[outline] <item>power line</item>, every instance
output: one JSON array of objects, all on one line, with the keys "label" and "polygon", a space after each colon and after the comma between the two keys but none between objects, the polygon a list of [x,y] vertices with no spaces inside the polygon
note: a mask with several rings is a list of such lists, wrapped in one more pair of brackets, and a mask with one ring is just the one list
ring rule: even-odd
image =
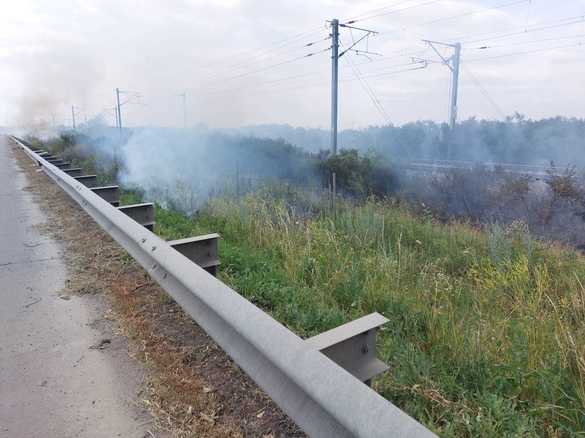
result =
[{"label": "power line", "polygon": [[485,57],[481,57],[465,60],[466,63],[481,61],[496,59],[514,56],[521,55],[550,51],[572,48],[578,47],[582,47],[584,46],[583,42],[580,42],[576,44],[558,46],[539,49],[527,51],[515,52],[498,55]]},{"label": "power line", "polygon": [[467,66],[463,63],[462,65],[465,71],[469,76],[474,84],[479,88],[481,92],[488,101],[496,110],[502,118],[505,118],[506,116],[505,112],[502,109],[495,101],[490,95],[487,91]]},{"label": "power line", "polygon": [[329,51],[329,47],[321,51],[313,52],[309,53],[283,61],[260,68],[255,70],[249,71],[229,77],[220,79],[223,81],[237,79],[261,72],[284,65],[294,62],[317,55]]},{"label": "power line", "polygon": [[[234,54],[230,57],[231,62],[226,64],[220,63],[218,64],[224,64],[228,68],[233,68],[233,67],[249,61],[260,56],[264,56],[270,53],[276,52],[304,38],[306,38],[316,34],[322,31],[322,26],[313,27],[309,30],[296,34],[275,42],[271,43],[265,48],[259,51],[255,49],[249,49],[243,50]],[[233,58],[238,58],[240,57],[245,57],[245,60],[233,62]]]},{"label": "power line", "polygon": [[[248,67],[255,64],[261,63],[275,56],[276,52],[281,52],[277,55],[283,55],[287,53],[291,53],[295,51],[302,50],[327,40],[331,38],[328,36],[317,40],[310,41],[307,43],[296,40],[290,42],[275,49],[262,50],[245,59],[226,66],[229,70],[237,69],[243,66]],[[321,30],[310,34],[313,35],[322,32]],[[293,43],[295,43],[295,47],[286,47]]]},{"label": "power line", "polygon": [[418,24],[418,26],[438,23],[439,22],[448,21],[456,19],[490,12],[495,10],[499,10],[515,6],[526,3],[531,3],[532,0],[518,0],[511,2],[492,7],[486,8],[479,10],[440,18],[428,21]]},{"label": "power line", "polygon": [[[395,68],[400,67],[406,67],[416,65],[420,65],[424,64],[429,62],[425,60],[420,60],[416,58],[412,58],[409,62],[404,62],[396,64],[385,66],[384,67],[371,70],[369,70],[365,73],[370,74],[374,74],[379,73],[383,75],[385,71],[389,70],[394,71]],[[358,64],[353,63],[357,66]]]},{"label": "power line", "polygon": [[585,38],[585,34],[579,34],[575,35],[571,35],[559,37],[540,39],[521,42],[511,43],[498,45],[482,46],[478,47],[466,48],[468,50],[472,49],[479,50],[485,50],[499,48],[504,48],[514,46],[518,46],[527,45],[545,42],[564,40],[578,38]]},{"label": "power line", "polygon": [[[423,7],[432,4],[437,3],[444,0],[429,0],[424,2],[413,5],[408,6],[401,8],[392,9],[388,11],[375,14],[356,19],[349,20],[344,24],[352,24],[375,18],[394,14],[420,7]],[[408,2],[401,2],[395,6],[402,4]]]},{"label": "power line", "polygon": [[[418,67],[407,68],[398,70],[391,71],[386,73],[370,75],[364,75],[361,77],[365,79],[370,78],[374,78],[387,77],[392,76],[396,74],[425,69],[428,67],[428,63],[422,62],[413,62],[408,64],[413,66],[417,65]],[[348,80],[342,81],[344,82]]]},{"label": "power line", "polygon": [[585,16],[577,16],[575,17],[570,17],[553,22],[554,24],[539,26],[531,28],[524,28],[524,30],[502,34],[484,38],[470,39],[463,39],[462,42],[469,44],[483,41],[487,41],[525,34],[529,33],[542,31],[560,27],[583,23],[585,22]]},{"label": "power line", "polygon": [[362,76],[360,70],[354,64],[351,58],[345,58],[347,63],[349,64],[356,77],[359,81],[367,95],[368,95],[374,106],[380,114],[382,118],[385,123],[390,124],[391,122],[390,116],[388,114],[383,105],[376,95],[376,93]]},{"label": "power line", "polygon": [[[233,87],[222,89],[218,89],[200,93],[199,96],[204,96],[221,94],[238,92],[250,90],[257,90],[267,86],[270,88],[278,84],[280,90],[298,90],[304,87],[324,85],[330,83],[326,80],[322,80],[315,82],[308,82],[304,81],[305,78],[324,75],[322,71],[315,71],[275,79],[266,81],[262,81],[252,85],[244,87]],[[387,67],[387,68],[410,67],[410,68],[396,70],[396,69],[376,74],[362,74],[362,79],[373,78],[380,78],[389,77],[397,74],[427,68],[420,62],[409,62]],[[281,83],[292,81],[304,80],[299,84],[290,86],[291,87],[280,87]],[[351,78],[347,77],[342,77],[339,82],[345,83],[359,80],[355,77]],[[418,66],[413,69],[412,66]]]},{"label": "power line", "polygon": [[[447,21],[469,16],[478,15],[486,13],[491,11],[498,10],[526,3],[531,4],[532,0],[516,0],[511,2],[490,7],[475,11],[471,11],[466,13],[460,14],[456,14],[424,22],[418,23],[413,25],[413,27],[418,27],[445,21]],[[392,31],[388,33],[382,33],[385,35],[390,35],[395,34],[400,32],[397,31]],[[454,38],[459,40],[461,38]]]},{"label": "power line", "polygon": [[404,0],[402,1],[396,2],[385,6],[374,9],[352,17],[347,18],[342,20],[342,22],[348,22],[360,19],[363,17],[365,17],[381,11],[396,7],[397,6],[401,5],[402,4],[409,3],[413,0]]}]

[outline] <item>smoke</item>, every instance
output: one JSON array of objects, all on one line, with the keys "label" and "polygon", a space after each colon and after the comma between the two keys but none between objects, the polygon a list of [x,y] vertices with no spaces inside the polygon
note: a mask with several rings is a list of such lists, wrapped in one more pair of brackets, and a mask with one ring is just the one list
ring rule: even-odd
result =
[{"label": "smoke", "polygon": [[[503,121],[480,120],[473,118],[463,121],[456,126],[454,132],[450,132],[446,125],[428,121],[420,121],[398,126],[369,127],[363,129],[342,131],[339,136],[339,149],[355,149],[362,152],[374,150],[393,163],[406,162],[418,160],[460,160],[478,163],[517,163],[547,165],[553,162],[559,165],[575,165],[585,168],[585,119],[567,118],[560,117],[538,120],[532,120],[517,114]],[[329,131],[320,129],[308,129],[286,125],[261,125],[242,128],[233,132],[272,138],[280,138],[309,151],[315,152],[329,148]]]},{"label": "smoke", "polygon": [[72,42],[62,42],[58,48],[52,47],[41,49],[19,57],[18,66],[20,73],[20,80],[24,84],[15,100],[15,106],[14,123],[19,126],[28,127],[29,131],[37,133],[53,129],[59,126],[71,124],[71,103],[75,102],[78,110],[86,106],[90,98],[90,93],[93,88],[103,77],[103,68],[83,45]]},{"label": "smoke", "polygon": [[109,174],[114,167],[119,182],[126,188],[135,188],[144,193],[145,198],[169,205],[189,213],[197,209],[211,197],[222,194],[238,195],[268,184],[316,185],[319,177],[314,157],[283,141],[242,136],[218,130],[211,130],[203,126],[187,130],[168,128],[144,128],[120,131],[95,122],[84,130],[84,134],[76,136],[75,144],[69,155],[84,159],[92,159],[96,167]]}]

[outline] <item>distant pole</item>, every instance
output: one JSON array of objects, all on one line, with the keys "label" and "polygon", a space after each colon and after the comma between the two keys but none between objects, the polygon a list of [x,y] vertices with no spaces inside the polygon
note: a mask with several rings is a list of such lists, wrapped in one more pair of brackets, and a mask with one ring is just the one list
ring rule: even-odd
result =
[{"label": "distant pole", "polygon": [[[449,111],[449,135],[447,141],[446,159],[450,159],[451,155],[451,143],[458,116],[458,94],[460,67],[461,43],[453,43],[455,44],[426,40],[422,40],[428,44],[442,61],[451,71],[451,89]],[[447,47],[453,49],[453,55],[447,59],[437,48],[437,46]]]},{"label": "distant pole", "polygon": [[122,126],[121,111],[120,96],[120,92],[119,88],[116,88],[117,109],[117,117],[119,132],[121,136],[122,133]]},{"label": "distant pole", "polygon": [[76,126],[75,113],[74,107],[72,104],[71,108],[72,122],[72,126],[73,130],[76,130]]},{"label": "distant pole", "polygon": [[338,105],[338,72],[339,50],[339,20],[334,18],[331,22],[331,27],[332,31],[331,35],[332,39],[332,57],[331,55],[332,62],[331,91],[331,149],[332,155],[337,155]]},{"label": "distant pole", "polygon": [[454,46],[454,54],[451,60],[452,66],[452,79],[451,90],[450,113],[450,128],[452,132],[455,127],[457,119],[458,113],[458,90],[459,80],[460,64],[461,44],[457,42]]},{"label": "distant pole", "polygon": [[[442,63],[448,67],[451,72],[451,88],[449,118],[449,124],[451,132],[455,127],[458,114],[458,91],[460,67],[461,43],[453,43],[455,44],[427,40],[423,40],[423,42],[427,43],[442,61]],[[450,48],[454,51],[452,56],[448,58],[443,55],[437,48],[437,46],[441,46]]]}]

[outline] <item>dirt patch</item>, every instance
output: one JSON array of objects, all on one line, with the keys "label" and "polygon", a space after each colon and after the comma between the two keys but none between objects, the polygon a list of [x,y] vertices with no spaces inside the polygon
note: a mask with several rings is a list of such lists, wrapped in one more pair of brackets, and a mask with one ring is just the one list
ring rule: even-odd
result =
[{"label": "dirt patch", "polygon": [[154,432],[167,432],[177,437],[199,436],[214,437],[277,437],[284,436],[301,437],[305,435],[231,360],[175,303],[118,244],[111,239],[87,214],[25,156],[19,148],[13,147],[14,155],[22,168],[27,174],[31,184],[29,189],[47,215],[48,220],[41,230],[62,243],[64,249],[63,257],[68,266],[70,277],[60,295],[99,294],[105,296],[109,304],[103,318],[114,322],[118,331],[129,340],[129,354],[144,363],[148,371],[141,395],[141,401],[154,416]]}]

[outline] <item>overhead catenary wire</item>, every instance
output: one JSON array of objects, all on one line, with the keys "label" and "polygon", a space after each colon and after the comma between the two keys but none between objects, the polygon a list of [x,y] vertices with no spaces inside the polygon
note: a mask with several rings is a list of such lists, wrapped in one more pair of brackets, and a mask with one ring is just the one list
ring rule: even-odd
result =
[{"label": "overhead catenary wire", "polygon": [[385,6],[380,7],[372,10],[366,11],[358,15],[346,18],[341,20],[341,22],[347,23],[356,21],[364,17],[372,15],[391,8],[395,8],[400,5],[412,2],[414,0],[401,0],[403,1],[394,2]]},{"label": "overhead catenary wire", "polygon": [[581,41],[575,44],[557,46],[525,51],[514,52],[497,55],[484,57],[473,58],[469,59],[465,59],[466,63],[484,61],[503,58],[507,57],[524,55],[529,54],[551,51],[573,48],[581,47],[585,47],[584,43]]},{"label": "overhead catenary wire", "polygon": [[239,74],[221,78],[222,81],[225,81],[237,79],[255,74],[298,61],[304,59],[329,51],[329,46],[328,48],[315,52],[306,53],[306,54],[289,59],[269,65],[253,70],[244,72]]},{"label": "overhead catenary wire", "polygon": [[[230,56],[230,60],[226,63],[218,63],[223,65],[227,68],[233,68],[244,63],[251,63],[255,58],[267,56],[269,54],[283,50],[287,48],[288,51],[290,44],[295,44],[302,40],[302,39],[311,37],[323,31],[322,25],[317,27],[313,27],[306,31],[295,34],[278,41],[271,43],[266,47],[262,49],[248,49],[240,51]],[[241,60],[233,61],[234,58],[239,58],[241,57],[246,58]]]},{"label": "overhead catenary wire", "polygon": [[[352,24],[379,17],[391,15],[403,12],[409,10],[417,8],[426,6],[444,1],[445,0],[428,0],[423,2],[401,8],[392,9],[388,11],[383,11],[376,14],[371,15],[360,18],[349,20],[343,24]],[[406,2],[400,2],[399,4],[408,3]]]},{"label": "overhead catenary wire", "polygon": [[[255,53],[248,59],[234,65],[245,65],[247,70],[241,72],[233,71],[231,75],[224,77],[217,75],[209,80],[230,81],[235,80],[274,69],[329,51],[330,47],[280,60],[277,57],[293,51],[300,51],[309,47],[314,48],[319,44],[331,39],[331,35],[309,38],[324,30],[318,30],[300,33],[273,44],[266,49]],[[350,65],[356,79],[341,77],[340,82],[358,80],[374,104],[381,103],[373,90],[365,80],[367,78],[381,78],[403,73],[427,68],[429,64],[421,60],[386,66],[380,65],[380,69],[374,71],[364,66],[365,73],[357,68],[363,65],[367,66],[374,63],[387,63],[390,59],[412,57],[427,52],[428,48],[414,51],[414,48],[405,48],[368,62],[361,63],[351,60]],[[581,15],[537,23],[529,26],[525,25],[518,31],[501,33],[489,32],[481,34],[471,34],[468,38],[460,41],[470,44],[501,39],[563,27],[585,22],[585,16]],[[354,28],[351,24],[437,3],[444,0],[430,0],[424,1],[409,0],[397,2],[355,17],[340,24],[341,27]],[[420,23],[414,26],[426,25],[456,19],[500,9],[508,8],[525,3],[531,4],[533,0],[515,0],[491,7],[435,19]],[[467,63],[534,53],[580,47],[584,43],[580,41],[575,44],[542,48],[525,51],[518,51],[490,56],[465,59]],[[306,72],[267,80],[243,89],[253,89],[300,80],[323,74],[319,72]],[[497,49],[506,47],[545,43],[551,41],[585,37],[585,35],[573,35],[500,45],[473,47],[465,47],[465,51],[472,49],[478,50]],[[237,87],[236,89],[212,90],[202,94],[212,94],[243,90]],[[303,82],[297,89],[310,85]],[[343,51],[340,56],[351,50],[350,48]],[[397,70],[400,66],[406,68]],[[266,66],[261,64],[267,62]]]},{"label": "overhead catenary wire", "polygon": [[[232,64],[225,66],[230,70],[236,70],[242,68],[248,68],[252,65],[260,64],[272,58],[304,50],[308,47],[311,47],[328,40],[331,36],[327,36],[316,40],[311,40],[307,42],[300,40],[291,41],[290,43],[273,50],[260,50],[244,59]],[[315,35],[322,32],[322,30],[312,33]]]},{"label": "overhead catenary wire", "polygon": [[481,92],[489,103],[492,105],[502,118],[506,117],[505,113],[500,106],[491,96],[485,88],[475,76],[471,71],[468,66],[463,62],[461,65],[474,84]]},{"label": "overhead catenary wire", "polygon": [[[322,75],[322,72],[311,72],[313,73],[300,74],[261,82],[244,87],[233,87],[208,91],[200,94],[200,96],[209,96],[225,94],[229,94],[237,92],[259,91],[265,88],[265,91],[273,91],[275,86],[278,86],[278,91],[296,90],[297,91],[318,86],[329,85],[329,79],[323,79],[316,82],[308,82],[304,80],[306,77]],[[383,73],[367,75],[362,73],[362,79],[375,79],[389,77],[396,75],[426,68],[422,63],[411,63],[398,64],[394,67],[398,67],[402,66],[406,67],[410,66],[410,68],[406,68],[388,71]],[[340,84],[359,80],[355,77],[350,77],[344,76],[339,79]],[[286,86],[280,85],[284,82],[290,81],[291,83],[302,79],[302,82],[294,85]]]},{"label": "overhead catenary wire", "polygon": [[[414,25],[410,27],[417,27],[426,26],[440,22],[448,21],[470,16],[479,15],[494,11],[495,10],[499,10],[527,3],[530,4],[532,0],[514,0],[514,1],[507,3],[481,9],[460,14],[456,14],[424,22],[414,24]],[[395,30],[388,32],[381,32],[382,37],[395,34],[400,33],[400,31]],[[422,37],[419,39],[423,39]]]},{"label": "overhead catenary wire", "polygon": [[[522,30],[511,32],[496,34],[494,36],[494,32],[490,32],[482,34],[477,34],[468,38],[451,38],[460,41],[463,43],[470,44],[484,41],[488,41],[526,34],[534,32],[538,32],[557,28],[565,26],[569,26],[582,23],[585,23],[585,16],[574,16],[548,22],[545,22],[527,27],[522,27]],[[481,35],[489,35],[493,35],[483,38],[477,38]]]},{"label": "overhead catenary wire", "polygon": [[504,48],[516,46],[520,46],[534,44],[539,44],[545,42],[558,41],[563,40],[574,39],[578,39],[585,38],[585,34],[577,34],[573,35],[569,35],[558,37],[540,39],[518,42],[496,45],[487,45],[476,47],[467,47],[466,50],[486,50],[500,48]]},{"label": "overhead catenary wire", "polygon": [[533,0],[516,0],[511,2],[495,6],[482,9],[440,18],[431,20],[418,24],[420,26],[438,23],[476,15],[517,6],[523,4],[529,3]]},{"label": "overhead catenary wire", "polygon": [[376,109],[380,114],[384,122],[391,125],[391,119],[383,105],[372,88],[363,77],[358,67],[354,65],[352,59],[348,57],[344,57],[345,61],[349,64],[354,74],[359,81],[362,87],[370,99]]}]

